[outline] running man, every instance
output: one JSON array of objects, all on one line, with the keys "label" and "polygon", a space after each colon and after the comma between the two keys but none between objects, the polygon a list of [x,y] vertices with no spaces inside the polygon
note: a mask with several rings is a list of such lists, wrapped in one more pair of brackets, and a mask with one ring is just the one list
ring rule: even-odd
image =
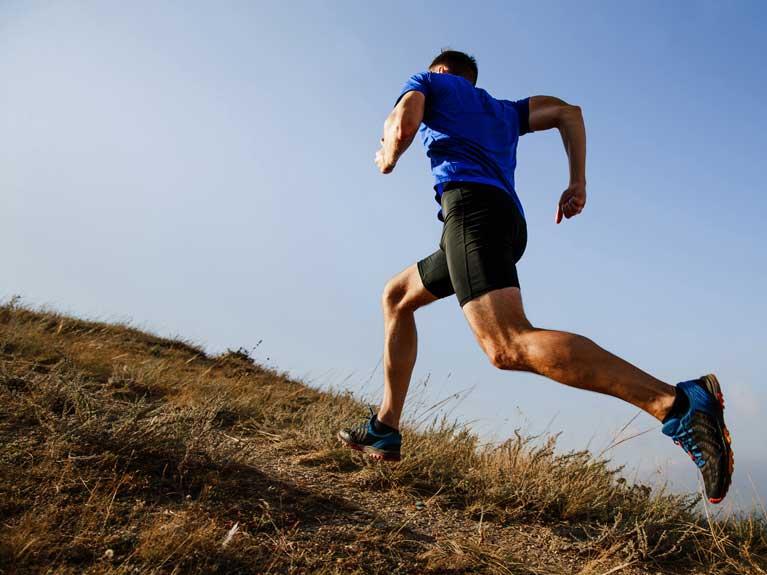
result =
[{"label": "running man", "polygon": [[435,178],[436,199],[441,208],[437,216],[444,224],[438,250],[395,276],[385,287],[382,300],[385,331],[384,358],[384,396],[378,412],[359,426],[341,430],[338,437],[349,446],[379,460],[400,460],[400,420],[417,352],[417,337],[414,311],[439,299],[455,295],[481,348],[495,367],[505,370],[534,372],[566,385],[610,395],[637,406],[663,423],[663,431],[685,450],[702,473],[708,500],[716,504],[724,498],[731,483],[733,455],[723,417],[724,401],[715,375],[708,375],[672,386],[659,380],[605,350],[586,338],[575,334],[535,328],[524,314],[516,266],[525,249],[527,240],[525,216],[514,183],[518,137],[531,132],[558,129],[569,160],[569,185],[560,197],[556,213],[556,224],[580,214],[586,204],[586,135],[580,108],[550,96],[535,96],[517,101],[499,100],[476,86],[478,71],[475,58],[458,51],[442,51],[425,72],[410,76],[384,125],[383,139],[374,160],[381,173],[390,174],[419,131]]}]

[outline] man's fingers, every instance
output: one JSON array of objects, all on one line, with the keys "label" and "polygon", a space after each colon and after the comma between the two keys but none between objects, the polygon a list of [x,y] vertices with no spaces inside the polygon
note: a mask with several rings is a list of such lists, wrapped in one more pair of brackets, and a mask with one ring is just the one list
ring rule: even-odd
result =
[{"label": "man's fingers", "polygon": [[564,218],[569,219],[581,213],[585,205],[585,197],[581,197],[577,194],[575,194],[568,189],[562,195],[557,207],[557,212],[555,220],[558,225]]},{"label": "man's fingers", "polygon": [[567,206],[564,213],[566,218],[569,219],[581,213],[582,209],[572,206]]},{"label": "man's fingers", "polygon": [[560,206],[560,211],[567,220],[579,214],[583,210],[577,205],[578,204],[571,199],[566,202]]}]

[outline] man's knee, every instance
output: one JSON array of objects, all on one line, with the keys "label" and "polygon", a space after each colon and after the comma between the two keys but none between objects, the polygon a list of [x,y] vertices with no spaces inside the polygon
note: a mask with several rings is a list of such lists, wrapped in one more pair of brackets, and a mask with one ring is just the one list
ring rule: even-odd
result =
[{"label": "man's knee", "polygon": [[407,280],[401,276],[396,276],[387,282],[384,288],[382,296],[382,305],[385,312],[393,314],[412,312],[417,308],[413,295],[409,289]]},{"label": "man's knee", "polygon": [[531,368],[527,351],[523,343],[519,341],[513,340],[509,342],[494,342],[483,346],[486,353],[492,365],[498,369],[518,371],[527,371]]}]

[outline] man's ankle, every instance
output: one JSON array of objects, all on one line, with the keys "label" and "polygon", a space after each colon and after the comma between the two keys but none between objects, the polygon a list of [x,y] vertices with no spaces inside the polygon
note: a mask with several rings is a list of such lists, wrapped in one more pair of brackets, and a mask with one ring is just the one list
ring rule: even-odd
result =
[{"label": "man's ankle", "polygon": [[679,411],[683,410],[687,399],[685,395],[677,389],[675,387],[673,395],[665,396],[656,400],[654,407],[655,411],[654,415],[662,422],[665,422],[671,416],[677,416]]},{"label": "man's ankle", "polygon": [[375,433],[382,433],[398,432],[398,426],[392,425],[381,420],[378,415],[374,415],[372,423]]}]

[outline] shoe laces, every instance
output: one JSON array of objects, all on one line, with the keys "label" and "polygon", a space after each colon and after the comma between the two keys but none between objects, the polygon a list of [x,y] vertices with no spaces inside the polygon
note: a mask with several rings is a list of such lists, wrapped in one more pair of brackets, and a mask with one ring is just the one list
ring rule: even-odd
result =
[{"label": "shoe laces", "polygon": [[674,443],[682,447],[682,448],[690,457],[698,467],[702,467],[705,463],[705,460],[693,437],[691,428],[685,427],[681,432],[675,435],[673,439]]},{"label": "shoe laces", "polygon": [[368,406],[370,415],[366,417],[356,425],[351,428],[352,433],[356,436],[360,438],[364,437],[368,430],[370,422],[372,418],[375,414],[372,407]]}]

